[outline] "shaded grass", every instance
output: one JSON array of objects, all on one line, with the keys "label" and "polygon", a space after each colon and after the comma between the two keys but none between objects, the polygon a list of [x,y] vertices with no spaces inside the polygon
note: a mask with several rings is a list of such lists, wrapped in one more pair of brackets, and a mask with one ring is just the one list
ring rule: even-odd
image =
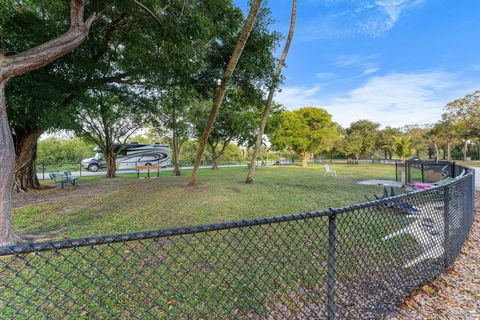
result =
[{"label": "shaded grass", "polygon": [[160,178],[137,180],[135,175],[122,175],[114,179],[95,177],[81,178],[78,188],[69,187],[65,190],[57,189],[43,191],[36,194],[37,203],[16,208],[14,214],[14,227],[22,235],[45,236],[49,238],[76,237],[118,233],[213,223],[231,220],[250,219],[310,211],[316,211],[332,207],[339,207],[364,201],[363,195],[383,191],[377,186],[365,186],[356,184],[359,180],[372,179],[394,179],[394,167],[386,165],[376,165],[364,164],[355,166],[341,165],[336,166],[338,177],[323,177],[324,170],[322,165],[311,165],[307,168],[292,166],[258,167],[254,184],[248,185],[243,182],[247,172],[246,168],[235,168],[216,170],[201,170],[197,186],[193,188],[185,187],[189,172],[185,171],[183,176],[177,177],[168,172],[163,172]]},{"label": "shaded grass", "polygon": [[[237,318],[263,318],[268,314],[276,318],[317,318],[325,315],[328,239],[328,217],[317,218],[162,238],[60,250],[0,258],[1,279],[0,318],[54,318],[83,319],[98,318],[184,319]],[[50,200],[44,203],[16,208],[14,225],[25,234],[45,234],[55,238],[132,231],[271,216],[343,206],[363,201],[363,195],[382,191],[381,187],[358,185],[357,181],[367,179],[393,179],[394,167],[382,165],[337,166],[338,177],[323,177],[323,167],[313,165],[307,169],[293,166],[258,168],[255,185],[242,184],[246,169],[203,170],[196,188],[185,188],[186,177],[176,177],[165,174],[159,179],[137,180],[130,176],[109,180],[94,178],[83,180],[79,189],[49,190],[42,194]],[[355,284],[376,265],[390,264],[391,269],[384,275],[390,277],[402,264],[392,262],[401,250],[415,251],[415,243],[405,248],[406,241],[386,243],[381,240],[384,235],[408,223],[408,218],[396,211],[377,208],[356,211],[339,217],[337,223],[338,242],[337,279],[348,293],[368,289]]]}]

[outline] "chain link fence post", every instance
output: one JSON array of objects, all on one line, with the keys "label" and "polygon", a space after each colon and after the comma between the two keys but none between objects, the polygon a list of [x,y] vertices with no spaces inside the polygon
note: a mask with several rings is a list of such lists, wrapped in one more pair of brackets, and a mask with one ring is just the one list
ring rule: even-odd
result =
[{"label": "chain link fence post", "polygon": [[449,230],[450,222],[450,188],[449,186],[446,186],[443,191],[444,195],[443,194],[444,202],[444,267],[448,269],[449,263],[449,242],[450,234]]},{"label": "chain link fence post", "polygon": [[336,255],[336,213],[331,208],[328,216],[329,220],[328,229],[328,240],[329,246],[328,250],[327,267],[327,297],[328,303],[327,307],[328,309],[327,316],[329,320],[334,320],[336,311],[335,308],[335,287]]},{"label": "chain link fence post", "polygon": [[424,169],[424,165],[425,164],[421,163],[421,175],[422,183],[425,183],[425,176]]}]

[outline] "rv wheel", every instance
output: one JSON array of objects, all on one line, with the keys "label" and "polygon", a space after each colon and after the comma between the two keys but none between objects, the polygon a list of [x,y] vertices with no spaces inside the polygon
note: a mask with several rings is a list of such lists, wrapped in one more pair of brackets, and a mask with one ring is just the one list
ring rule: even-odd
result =
[{"label": "rv wheel", "polygon": [[145,166],[152,166],[152,164],[150,163],[146,163]]},{"label": "rv wheel", "polygon": [[97,172],[100,168],[101,167],[97,164],[91,164],[88,166],[88,170],[92,172]]}]

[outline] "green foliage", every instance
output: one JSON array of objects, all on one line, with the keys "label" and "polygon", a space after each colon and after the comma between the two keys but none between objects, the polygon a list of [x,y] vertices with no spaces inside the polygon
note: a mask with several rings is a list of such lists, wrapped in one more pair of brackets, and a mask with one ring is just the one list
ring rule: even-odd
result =
[{"label": "green foliage", "polygon": [[412,148],[412,144],[413,138],[410,136],[393,136],[394,144],[393,142],[392,148],[393,154],[397,157],[403,162],[416,153],[416,149]]},{"label": "green foliage", "polygon": [[38,151],[37,161],[42,164],[49,165],[55,165],[65,163],[74,163],[78,164],[81,160],[92,157],[94,153],[93,149],[95,145],[87,142],[77,137],[66,139],[62,139],[55,137],[50,137],[43,140],[39,141],[37,149]]},{"label": "green foliage", "polygon": [[146,110],[152,109],[151,100],[130,90],[126,87],[112,86],[109,91],[90,91],[75,103],[80,104],[80,114],[72,126],[76,134],[88,141],[101,147],[104,152],[112,152],[114,144],[124,144],[135,132],[141,128],[146,121],[148,114]]},{"label": "green foliage", "polygon": [[360,120],[351,123],[349,128],[346,129],[346,136],[342,145],[342,148],[347,156],[354,155],[358,159],[362,157],[370,156],[376,150],[378,142],[378,136],[380,124],[378,123],[367,120]]},{"label": "green foliage", "polygon": [[465,140],[480,135],[480,89],[460,99],[455,100],[447,104],[446,108],[446,112],[443,116],[444,120],[449,121],[455,129],[456,132],[461,139]]},{"label": "green foliage", "polygon": [[331,116],[325,109],[313,107],[306,107],[292,111],[283,111],[275,121],[278,121],[278,127],[271,133],[270,137],[273,147],[278,150],[290,149],[303,159],[309,158],[331,150],[340,137],[339,134],[339,126],[333,121]]},{"label": "green foliage", "polygon": [[[231,89],[220,109],[207,141],[213,157],[217,158],[221,156],[229,144],[234,141],[241,145],[251,143],[255,137],[255,132],[257,129],[260,118],[260,114],[262,106],[262,100],[251,97],[240,88],[236,90]],[[193,110],[190,118],[193,126],[193,131],[196,137],[200,137],[203,133],[206,122],[211,109],[211,101],[204,101],[198,104],[197,108]]]},{"label": "green foliage", "polygon": [[393,145],[394,141],[393,136],[396,135],[396,136],[400,135],[400,129],[387,126],[387,127],[379,131],[377,137],[377,149],[383,150],[385,158],[390,158],[392,157],[391,146]]}]

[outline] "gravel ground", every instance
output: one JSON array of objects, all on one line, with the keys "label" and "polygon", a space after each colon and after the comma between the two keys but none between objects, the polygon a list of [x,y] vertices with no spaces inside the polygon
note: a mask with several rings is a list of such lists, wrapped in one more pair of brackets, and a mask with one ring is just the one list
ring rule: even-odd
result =
[{"label": "gravel ground", "polygon": [[[468,240],[462,249],[462,253],[457,259],[452,268],[445,273],[436,278],[432,283],[425,285],[404,302],[398,314],[387,319],[460,319],[465,320],[476,319],[480,319],[480,215],[480,201],[477,200],[476,211],[475,222]],[[477,192],[477,199],[480,197],[480,192]]]}]

